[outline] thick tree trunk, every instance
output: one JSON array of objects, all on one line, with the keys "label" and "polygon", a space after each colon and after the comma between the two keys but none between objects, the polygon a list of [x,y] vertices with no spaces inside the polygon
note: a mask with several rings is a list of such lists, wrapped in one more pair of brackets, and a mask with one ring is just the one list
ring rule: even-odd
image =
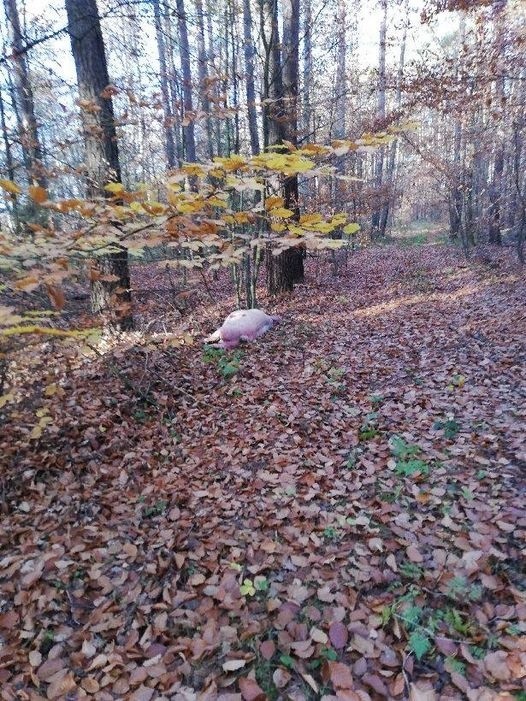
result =
[{"label": "thick tree trunk", "polygon": [[[164,117],[165,146],[167,165],[169,169],[175,168],[177,164],[177,160],[174,133],[174,117],[170,95],[166,55],[166,47],[161,17],[161,11],[160,0],[152,0],[154,12],[155,28],[160,70],[160,83]],[[163,4],[163,12],[165,12],[164,2]]]},{"label": "thick tree trunk", "polygon": [[[86,169],[88,197],[95,198],[104,194],[103,186],[110,181],[120,181],[121,175],[112,101],[105,91],[109,83],[105,51],[96,0],[65,0],[68,19],[68,28],[76,70],[80,98],[87,107],[82,112],[86,158]],[[94,263],[95,270],[92,276],[93,282],[91,299],[93,312],[102,314],[109,325],[123,331],[133,327],[128,259],[127,249],[121,247],[118,251],[97,258]]]},{"label": "thick tree trunk", "polygon": [[[262,38],[265,51],[264,80],[264,100],[263,119],[265,147],[279,145],[290,136],[293,141],[297,139],[297,100],[298,80],[299,0],[285,0],[283,7],[284,33],[287,39],[284,43],[287,49],[285,57],[281,55],[278,24],[277,0],[260,0]],[[292,248],[277,256],[267,255],[267,287],[270,294],[277,294],[292,290],[295,282],[303,281],[303,251],[299,248]],[[299,214],[298,189],[297,177],[286,179],[283,186],[283,194],[286,206],[294,211],[296,218]]]},{"label": "thick tree trunk", "polygon": [[17,106],[21,117],[20,122],[20,141],[25,163],[28,173],[29,182],[36,181],[41,187],[47,187],[47,182],[43,160],[43,154],[35,112],[34,96],[24,52],[24,44],[17,4],[17,0],[4,0],[4,7],[12,44],[12,59],[13,63]]}]

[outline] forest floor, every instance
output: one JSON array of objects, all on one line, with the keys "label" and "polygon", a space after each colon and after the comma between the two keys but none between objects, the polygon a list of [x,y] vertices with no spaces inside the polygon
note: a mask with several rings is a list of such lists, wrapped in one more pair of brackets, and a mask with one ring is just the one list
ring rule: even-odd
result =
[{"label": "forest floor", "polygon": [[[253,700],[270,699],[477,701],[526,699],[526,503],[526,377],[524,276],[506,251],[468,262],[447,246],[392,246],[357,253],[332,278],[329,264],[309,259],[307,284],[273,304],[262,295],[261,306],[284,321],[254,343],[228,353],[203,348],[201,341],[233,307],[224,281],[209,281],[215,302],[189,309],[177,328],[187,342],[140,333],[80,353],[77,343],[54,340],[28,347],[12,361],[0,431],[2,518],[0,565],[0,699],[8,699]],[[165,308],[143,302],[140,313],[144,328],[163,329]],[[159,266],[134,271],[158,287]]]}]

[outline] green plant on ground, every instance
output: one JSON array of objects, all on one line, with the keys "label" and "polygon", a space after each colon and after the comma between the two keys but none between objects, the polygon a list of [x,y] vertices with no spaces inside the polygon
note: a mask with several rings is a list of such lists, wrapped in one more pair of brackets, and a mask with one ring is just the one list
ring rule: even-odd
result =
[{"label": "green plant on ground", "polygon": [[361,454],[362,454],[362,450],[359,448],[353,448],[349,453],[347,460],[345,464],[345,467],[350,470],[354,469],[357,465]]},{"label": "green plant on ground", "polygon": [[400,476],[411,477],[418,474],[428,475],[430,471],[428,463],[416,457],[421,451],[420,447],[416,445],[410,444],[397,435],[393,435],[388,442],[392,453],[395,458],[395,473]]},{"label": "green plant on ground", "polygon": [[241,360],[243,356],[243,352],[238,350],[228,354],[225,350],[210,345],[206,345],[203,351],[203,361],[208,364],[215,364],[220,375],[225,379],[229,379],[239,371]]},{"label": "green plant on ground", "polygon": [[166,500],[159,500],[153,505],[144,507],[142,513],[143,518],[149,518],[161,515],[164,513],[167,507],[168,503]]},{"label": "green plant on ground", "polygon": [[461,426],[456,420],[452,419],[448,419],[444,421],[435,421],[432,427],[436,430],[443,430],[445,438],[449,440],[454,440],[461,428]]},{"label": "green plant on ground", "polygon": [[377,425],[378,413],[376,412],[371,412],[366,415],[362,424],[360,428],[358,436],[360,441],[366,441],[371,439],[375,437],[380,433],[379,429]]},{"label": "green plant on ground", "polygon": [[483,590],[482,585],[469,582],[465,576],[455,576],[449,582],[447,590],[447,595],[451,598],[458,601],[463,601],[467,598],[471,601],[478,601],[482,598]]}]

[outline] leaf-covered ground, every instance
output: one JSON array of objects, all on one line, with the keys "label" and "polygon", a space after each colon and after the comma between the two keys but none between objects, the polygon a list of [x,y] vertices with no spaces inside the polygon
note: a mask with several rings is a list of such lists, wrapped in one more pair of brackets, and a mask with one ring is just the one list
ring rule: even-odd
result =
[{"label": "leaf-covered ground", "polygon": [[[5,423],[0,437],[2,506],[0,573],[0,699],[233,699],[480,700],[526,698],[525,445],[525,280],[507,257],[464,263],[456,251],[432,246],[417,249],[388,247],[358,254],[333,279],[323,263],[309,260],[310,282],[276,304],[261,300],[267,311],[284,315],[282,324],[239,352],[203,351],[199,341],[233,308],[216,281],[217,304],[195,310],[181,322],[181,329],[197,336],[192,346],[139,334],[118,345],[80,356],[64,342],[49,342],[34,361],[31,348],[12,368],[14,398],[1,409]],[[162,308],[155,308],[155,323],[162,328]]]}]

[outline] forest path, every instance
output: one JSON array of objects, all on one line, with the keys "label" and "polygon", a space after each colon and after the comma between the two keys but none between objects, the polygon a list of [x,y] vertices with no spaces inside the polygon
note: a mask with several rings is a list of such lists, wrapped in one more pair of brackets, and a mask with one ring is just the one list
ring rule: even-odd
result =
[{"label": "forest path", "polygon": [[[367,251],[350,258],[339,279],[311,261],[309,283],[268,311],[281,313],[284,321],[256,342],[230,354],[214,354],[195,345],[181,347],[140,342],[64,370],[48,367],[47,387],[33,386],[33,402],[5,408],[8,430],[2,435],[4,512],[0,568],[1,698],[14,698],[15,687],[35,698],[72,698],[85,692],[97,698],[161,699],[361,699],[511,699],[524,682],[525,573],[520,554],[526,529],[524,420],[526,383],[524,279],[504,253],[491,265],[464,262],[454,250],[439,246],[392,247]],[[49,417],[39,439],[29,437],[39,417]],[[217,307],[200,324],[211,329],[217,322]]]}]

